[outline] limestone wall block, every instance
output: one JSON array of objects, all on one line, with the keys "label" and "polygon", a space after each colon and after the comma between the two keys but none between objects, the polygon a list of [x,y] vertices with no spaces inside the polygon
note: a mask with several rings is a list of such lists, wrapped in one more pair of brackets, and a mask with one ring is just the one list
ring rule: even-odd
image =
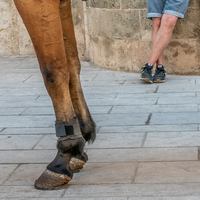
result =
[{"label": "limestone wall block", "polygon": [[18,35],[18,29],[19,29],[17,25],[17,12],[13,4],[13,1],[11,0],[1,0],[0,3],[1,7],[0,5],[0,55],[14,55],[19,54]]}]

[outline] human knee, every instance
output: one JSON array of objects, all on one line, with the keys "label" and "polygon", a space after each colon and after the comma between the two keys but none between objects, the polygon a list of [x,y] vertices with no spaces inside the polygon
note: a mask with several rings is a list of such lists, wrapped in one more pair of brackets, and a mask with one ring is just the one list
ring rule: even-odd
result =
[{"label": "human knee", "polygon": [[161,23],[161,18],[156,17],[154,18],[153,19],[153,26],[159,28]]},{"label": "human knee", "polygon": [[163,17],[161,24],[163,26],[170,31],[172,31],[173,30],[175,26],[177,21],[177,17],[170,15]]}]

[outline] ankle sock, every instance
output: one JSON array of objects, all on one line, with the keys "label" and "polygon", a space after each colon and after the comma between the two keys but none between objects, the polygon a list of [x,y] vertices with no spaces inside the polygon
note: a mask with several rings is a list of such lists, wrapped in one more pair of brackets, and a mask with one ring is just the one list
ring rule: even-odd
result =
[{"label": "ankle sock", "polygon": [[156,67],[160,68],[165,67],[161,64]]}]

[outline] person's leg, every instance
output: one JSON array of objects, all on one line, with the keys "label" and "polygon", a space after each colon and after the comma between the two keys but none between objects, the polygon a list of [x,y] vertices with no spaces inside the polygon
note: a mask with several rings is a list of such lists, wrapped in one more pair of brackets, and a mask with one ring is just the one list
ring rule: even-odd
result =
[{"label": "person's leg", "polygon": [[[159,17],[154,17],[153,19],[152,17],[153,23],[152,38],[152,43],[153,45],[156,36],[160,28],[161,24],[161,18]],[[164,65],[164,59],[163,52],[158,59],[156,63],[157,67],[159,65]]]},{"label": "person's leg", "polygon": [[162,21],[161,19],[161,24],[160,28],[157,33],[154,39],[153,44],[153,45],[150,57],[148,63],[150,63],[153,65],[154,65],[163,53],[166,48],[170,42],[171,40],[172,34],[176,24],[178,17],[171,15],[167,14],[163,14]]},{"label": "person's leg", "polygon": [[[153,24],[152,39],[152,43],[154,43],[155,38],[160,28],[161,19],[163,14],[163,10],[165,5],[165,1],[167,0],[158,0],[160,1],[154,0],[148,0],[147,3],[147,7],[148,11],[147,18],[153,20]],[[149,64],[147,63],[143,68],[142,66],[141,73],[141,80],[142,80],[149,83],[153,83],[153,78],[152,73],[153,65],[149,63]],[[161,62],[162,62],[163,59],[162,56],[156,61]]]}]

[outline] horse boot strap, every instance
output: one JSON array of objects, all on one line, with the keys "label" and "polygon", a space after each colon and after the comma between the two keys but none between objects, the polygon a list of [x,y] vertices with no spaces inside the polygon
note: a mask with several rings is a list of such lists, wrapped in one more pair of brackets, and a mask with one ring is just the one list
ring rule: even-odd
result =
[{"label": "horse boot strap", "polygon": [[59,141],[63,140],[70,139],[82,138],[82,134],[81,132],[79,123],[77,118],[75,118],[67,122],[61,121],[56,121],[55,125],[56,133],[57,138],[58,136]]}]

